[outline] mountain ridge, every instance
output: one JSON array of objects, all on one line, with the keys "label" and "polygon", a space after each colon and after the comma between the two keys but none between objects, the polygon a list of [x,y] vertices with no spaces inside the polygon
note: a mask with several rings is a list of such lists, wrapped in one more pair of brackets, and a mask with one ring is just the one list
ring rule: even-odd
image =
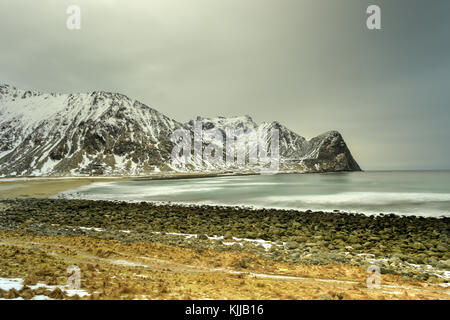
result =
[{"label": "mountain ridge", "polygon": [[[147,175],[164,171],[176,171],[169,161],[174,144],[169,138],[176,129],[193,130],[193,120],[183,123],[170,118],[153,108],[119,93],[100,91],[73,94],[45,93],[32,90],[24,90],[8,85],[0,85],[0,176],[65,176],[100,175]],[[340,133],[334,130],[330,131],[308,140],[276,121],[257,124],[249,115],[235,117],[197,118],[202,121],[204,129],[216,128],[223,131],[228,127],[259,130],[275,128],[280,130],[280,153],[281,157],[280,170],[286,172],[314,172],[359,171],[359,166],[353,158]],[[187,168],[193,172],[231,170],[236,172],[244,170],[257,170],[253,167],[232,167],[206,162],[200,159],[193,159]]]}]

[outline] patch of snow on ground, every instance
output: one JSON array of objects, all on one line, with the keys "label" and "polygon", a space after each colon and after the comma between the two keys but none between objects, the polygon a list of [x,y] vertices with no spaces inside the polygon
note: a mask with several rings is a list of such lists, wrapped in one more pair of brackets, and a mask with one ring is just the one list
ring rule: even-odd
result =
[{"label": "patch of snow on ground", "polygon": [[0,278],[0,290],[8,291],[12,289],[19,290],[23,287],[23,279],[19,278]]},{"label": "patch of snow on ground", "polygon": [[[240,238],[234,237],[228,241],[224,241],[222,242],[223,244],[228,246],[236,244],[240,244],[242,246],[244,242],[248,242],[263,246],[266,251],[270,250],[272,246],[282,246],[286,244],[284,242],[283,245],[278,245],[273,242],[265,240],[259,239],[254,239]],[[166,235],[177,236],[181,236],[187,239],[194,238],[198,238],[198,234],[191,234],[175,233],[171,232],[173,233],[165,233]],[[217,236],[213,235],[215,236],[208,236],[209,241],[210,240],[224,240],[224,236]],[[157,234],[161,234],[161,232],[153,232]]]},{"label": "patch of snow on ground", "polygon": [[[90,295],[87,291],[80,289],[76,290],[68,289],[64,286],[60,285],[50,285],[39,283],[35,285],[28,286],[31,290],[35,290],[41,288],[48,289],[46,290],[52,291],[58,288],[66,293],[70,297],[77,295],[80,297],[88,296]],[[8,291],[14,289],[18,291],[22,289],[24,280],[20,278],[4,278],[0,277],[0,290]],[[32,299],[37,300],[45,300],[51,298],[44,296],[36,296]],[[18,298],[17,300],[22,300],[22,298]]]},{"label": "patch of snow on ground", "polygon": [[91,231],[102,232],[105,231],[101,228],[89,227],[77,227],[80,229],[86,231]]}]

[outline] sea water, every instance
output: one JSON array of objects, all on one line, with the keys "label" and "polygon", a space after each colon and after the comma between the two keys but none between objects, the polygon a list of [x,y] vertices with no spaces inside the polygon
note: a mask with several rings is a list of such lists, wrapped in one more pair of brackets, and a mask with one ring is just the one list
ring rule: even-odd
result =
[{"label": "sea water", "polygon": [[435,216],[450,216],[450,171],[371,171],[361,172],[314,174],[289,174],[241,176],[225,176],[206,178],[104,182],[95,183],[64,193],[67,197],[102,200],[151,201],[194,204],[210,204],[272,208],[279,208],[303,210],[328,211],[338,210],[346,212],[370,214],[391,213],[406,215]]}]

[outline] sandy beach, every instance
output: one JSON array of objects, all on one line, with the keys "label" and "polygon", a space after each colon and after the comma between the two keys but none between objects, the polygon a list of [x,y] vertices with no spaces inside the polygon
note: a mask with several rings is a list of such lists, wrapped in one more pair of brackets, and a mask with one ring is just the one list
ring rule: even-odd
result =
[{"label": "sandy beach", "polygon": [[24,178],[22,179],[0,179],[0,199],[17,198],[45,198],[59,193],[64,191],[73,189],[98,181],[108,182],[118,180],[115,178],[100,178],[96,179],[90,178],[30,178],[28,179]]},{"label": "sandy beach", "polygon": [[207,177],[252,175],[256,173],[252,172],[245,172],[229,174],[224,172],[214,173],[186,173],[178,172],[174,173],[156,174],[151,176],[131,177],[119,177],[115,176],[109,177],[105,176],[87,177],[31,177],[9,178],[0,178],[0,199],[29,198],[46,198],[68,190],[72,190],[82,186],[97,182],[127,181],[136,180],[159,180],[182,179],[204,178]]}]

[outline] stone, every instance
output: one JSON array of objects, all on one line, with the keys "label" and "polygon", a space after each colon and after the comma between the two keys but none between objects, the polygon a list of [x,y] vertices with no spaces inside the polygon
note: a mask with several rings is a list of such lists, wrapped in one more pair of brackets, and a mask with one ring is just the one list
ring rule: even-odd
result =
[{"label": "stone", "polygon": [[233,238],[232,233],[229,231],[227,231],[224,235],[224,240],[232,240]]},{"label": "stone", "polygon": [[201,240],[208,240],[208,236],[204,234],[200,234],[199,236],[198,234],[198,239]]},{"label": "stone", "polygon": [[291,258],[295,260],[299,259],[300,257],[300,253],[298,252],[293,252],[295,253],[291,254]]},{"label": "stone", "polygon": [[417,250],[425,250],[427,249],[424,244],[420,242],[416,242],[415,244],[414,242],[413,248]]},{"label": "stone", "polygon": [[290,241],[286,243],[286,248],[290,250],[295,249],[297,249],[299,246],[297,242],[295,241]]}]

